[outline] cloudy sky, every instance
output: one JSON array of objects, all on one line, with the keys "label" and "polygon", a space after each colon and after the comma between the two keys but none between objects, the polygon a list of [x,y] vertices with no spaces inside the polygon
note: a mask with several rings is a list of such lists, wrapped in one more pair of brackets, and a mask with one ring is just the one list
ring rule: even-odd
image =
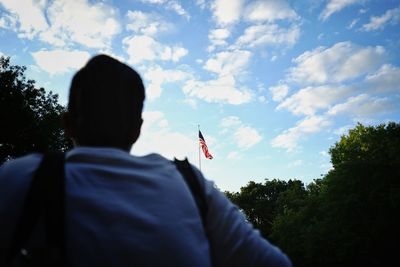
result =
[{"label": "cloudy sky", "polygon": [[373,125],[400,120],[400,0],[189,0],[106,0],[102,1],[76,0],[0,0],[0,55],[10,56],[13,64],[27,65],[27,76],[45,88],[59,94],[61,103],[65,105],[71,76],[94,54],[106,53],[126,62],[137,70],[145,80],[147,95],[142,136],[131,152],[138,155],[157,152],[169,158],[187,156],[198,166],[197,126],[199,123],[214,160],[202,159],[202,169],[207,177],[215,182],[222,190],[238,190],[250,180],[262,182],[265,178],[302,179],[306,184],[330,170],[328,150],[350,128],[358,122]]}]

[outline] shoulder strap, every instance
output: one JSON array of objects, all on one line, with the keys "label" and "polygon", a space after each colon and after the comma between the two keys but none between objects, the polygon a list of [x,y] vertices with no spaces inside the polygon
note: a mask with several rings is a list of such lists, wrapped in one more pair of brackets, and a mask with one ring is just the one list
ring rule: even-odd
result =
[{"label": "shoulder strap", "polygon": [[179,160],[175,158],[174,162],[177,168],[182,175],[185,181],[188,186],[195,201],[198,209],[200,213],[204,228],[206,224],[206,216],[208,211],[208,207],[205,195],[204,189],[199,179],[196,175],[192,167],[188,161],[187,158],[183,160]]},{"label": "shoulder strap", "polygon": [[40,217],[44,218],[45,227],[46,245],[49,248],[46,255],[52,259],[46,259],[46,261],[52,261],[55,265],[62,266],[64,262],[65,243],[64,222],[64,198],[65,194],[64,163],[64,153],[58,152],[44,154],[42,161],[34,175],[26,196],[22,212],[19,220],[14,231],[13,239],[12,239],[7,259],[9,263],[15,261],[31,236],[36,225]]}]

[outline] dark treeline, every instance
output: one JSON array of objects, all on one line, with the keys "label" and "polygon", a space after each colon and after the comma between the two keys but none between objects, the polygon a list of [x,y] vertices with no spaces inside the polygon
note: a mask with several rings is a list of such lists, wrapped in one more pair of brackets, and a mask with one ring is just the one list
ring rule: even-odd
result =
[{"label": "dark treeline", "polygon": [[[237,193],[226,192],[227,196],[240,207],[250,222],[261,231],[263,235],[283,249],[291,258],[295,266],[324,267],[335,266],[397,266],[397,257],[400,221],[400,123],[389,123],[374,127],[366,127],[360,124],[353,129],[330,149],[331,161],[334,167],[328,174],[306,186],[300,180],[267,180],[263,183],[250,182]],[[35,82],[24,77],[25,67],[11,65],[8,57],[0,57],[0,164],[5,161],[30,152],[50,150],[68,150],[72,144],[65,136],[60,123],[61,117],[65,109],[58,101],[57,95],[35,86]]]},{"label": "dark treeline", "polygon": [[9,159],[23,155],[30,152],[42,152],[48,150],[65,150],[71,147],[71,143],[65,136],[61,126],[61,118],[62,114],[66,109],[58,103],[58,96],[52,92],[46,93],[45,88],[36,88],[35,81],[26,79],[25,74],[26,68],[22,66],[10,65],[10,57],[0,57],[0,120],[1,124],[0,137],[0,164]]},{"label": "dark treeline", "polygon": [[295,266],[326,266],[398,266],[397,252],[400,235],[400,123],[390,123],[383,125],[366,127],[359,124],[346,135],[329,150],[333,167],[322,179],[318,179],[306,186],[299,180],[282,181],[277,179],[267,180],[263,183],[250,182],[237,193],[226,192],[227,196],[240,207],[250,222],[260,229],[261,233],[283,249],[291,258]]}]

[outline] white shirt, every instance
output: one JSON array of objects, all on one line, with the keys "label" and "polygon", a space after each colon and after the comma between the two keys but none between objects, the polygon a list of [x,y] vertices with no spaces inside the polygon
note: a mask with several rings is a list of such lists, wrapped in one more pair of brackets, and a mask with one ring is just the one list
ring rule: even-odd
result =
[{"label": "white shirt", "polygon": [[[195,168],[195,171],[204,184],[208,208],[206,228],[204,230],[196,204],[186,183],[172,162],[157,154],[137,157],[119,149],[109,148],[77,147],[66,153],[65,177],[66,181],[66,254],[70,266],[199,266],[204,267],[211,266],[211,254],[213,257],[215,266],[291,266],[287,257],[277,248],[261,237],[259,233],[245,219],[242,213]],[[5,163],[0,169],[0,258],[9,244],[16,222],[20,215],[24,199],[32,177],[42,158],[42,154],[31,154],[24,157]]]}]

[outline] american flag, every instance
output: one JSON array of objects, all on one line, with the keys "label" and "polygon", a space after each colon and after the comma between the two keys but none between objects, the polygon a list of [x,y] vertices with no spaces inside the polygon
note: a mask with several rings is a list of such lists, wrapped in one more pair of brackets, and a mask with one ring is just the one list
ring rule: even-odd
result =
[{"label": "american flag", "polygon": [[199,131],[199,142],[204,154],[207,159],[213,159],[213,157],[210,153],[207,146],[204,138],[200,130]]}]

